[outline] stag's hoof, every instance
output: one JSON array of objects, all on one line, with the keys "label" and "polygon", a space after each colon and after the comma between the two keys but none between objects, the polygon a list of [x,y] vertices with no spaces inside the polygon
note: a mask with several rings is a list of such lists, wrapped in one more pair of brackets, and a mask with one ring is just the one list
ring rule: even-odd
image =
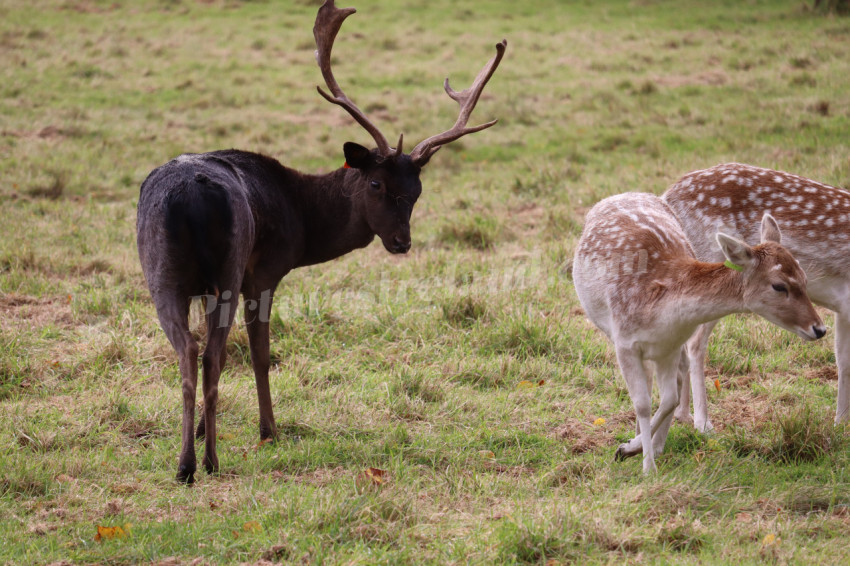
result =
[{"label": "stag's hoof", "polygon": [[203,419],[202,417],[197,426],[195,434],[195,438],[197,439],[201,439],[205,437],[205,423]]},{"label": "stag's hoof", "polygon": [[615,452],[614,458],[615,462],[620,462],[625,460],[629,457],[628,456],[625,452],[623,445],[620,445]]},{"label": "stag's hoof", "polygon": [[190,485],[194,483],[194,474],[196,470],[194,466],[189,466],[179,465],[178,472],[176,478],[177,482],[184,483]]},{"label": "stag's hoof", "polygon": [[211,475],[219,475],[219,464],[217,460],[213,460],[205,458],[204,461],[204,467],[207,473]]}]

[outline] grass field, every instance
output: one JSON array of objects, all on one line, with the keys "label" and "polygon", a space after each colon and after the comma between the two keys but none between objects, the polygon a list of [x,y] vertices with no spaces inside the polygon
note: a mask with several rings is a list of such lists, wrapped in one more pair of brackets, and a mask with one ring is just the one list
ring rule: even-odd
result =
[{"label": "grass field", "polygon": [[837,384],[831,337],[810,345],[751,316],[731,317],[718,326],[709,350],[709,407],[717,432],[703,437],[684,424],[674,424],[656,476],[642,477],[639,459],[614,463],[614,449],[633,432],[633,411],[610,346],[582,315],[568,273],[586,209],[605,196],[625,191],[660,192],[686,172],[731,160],[795,172],[833,185],[850,186],[850,20],[812,9],[802,1],[565,1],[351,0],[359,11],[346,22],[335,45],[335,73],[343,87],[392,139],[403,131],[408,146],[453,124],[456,107],[440,89],[444,77],[465,88],[502,38],[509,40],[506,57],[484,94],[472,122],[500,118],[499,125],[446,147],[428,165],[413,220],[413,249],[406,257],[390,256],[378,243],[335,261],[289,274],[277,292],[272,325],[272,391],[279,434],[277,443],[258,445],[256,397],[244,328],[233,328],[221,388],[218,443],[222,475],[199,474],[193,488],[175,483],[182,399],[176,357],[159,326],[135,253],[135,211],[139,185],[150,170],[181,153],[234,147],[262,152],[304,171],[328,171],[342,165],[344,141],[371,142],[343,111],[320,98],[311,29],[318,1],[0,1],[0,563],[219,564],[284,562],[341,564],[846,563],[850,533],[850,430],[832,425]]}]

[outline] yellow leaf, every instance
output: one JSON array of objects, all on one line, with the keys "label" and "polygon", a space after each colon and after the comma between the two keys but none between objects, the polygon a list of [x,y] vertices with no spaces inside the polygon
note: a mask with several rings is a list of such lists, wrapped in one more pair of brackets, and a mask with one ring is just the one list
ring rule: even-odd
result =
[{"label": "yellow leaf", "polygon": [[600,417],[596,419],[595,419],[593,423],[594,426],[600,426],[605,424],[606,422],[606,420],[604,418]]},{"label": "yellow leaf", "polygon": [[495,455],[492,451],[488,450],[480,450],[479,453],[480,456],[487,459],[495,459]]},{"label": "yellow leaf", "polygon": [[262,527],[259,522],[255,521],[248,521],[243,525],[242,530],[249,533],[262,533]]},{"label": "yellow leaf", "polygon": [[264,446],[273,442],[273,438],[267,438],[262,440],[256,445],[255,449],[258,450],[262,448]]},{"label": "yellow leaf", "polygon": [[762,542],[762,546],[771,546],[778,543],[782,540],[774,534],[769,532],[764,538]]},{"label": "yellow leaf", "polygon": [[719,379],[715,379],[714,382],[715,387],[718,393],[721,391],[721,386],[720,381]]},{"label": "yellow leaf", "polygon": [[218,440],[227,441],[231,441],[235,439],[236,438],[235,434],[231,433],[227,432],[229,433],[222,433],[218,435]]},{"label": "yellow leaf", "polygon": [[537,387],[537,383],[527,380],[521,380],[517,385],[517,389],[528,389],[532,388]]},{"label": "yellow leaf", "polygon": [[116,538],[124,538],[127,534],[124,528],[118,526],[110,527],[97,525],[97,533],[94,538],[95,541],[100,542]]},{"label": "yellow leaf", "polygon": [[355,480],[355,484],[358,490],[362,492],[365,488],[376,486],[381,486],[385,481],[387,473],[386,471],[371,467],[358,474]]}]

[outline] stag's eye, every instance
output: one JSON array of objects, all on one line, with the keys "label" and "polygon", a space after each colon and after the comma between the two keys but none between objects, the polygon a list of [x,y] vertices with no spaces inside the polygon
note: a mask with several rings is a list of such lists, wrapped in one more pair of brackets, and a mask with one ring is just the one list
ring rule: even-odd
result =
[{"label": "stag's eye", "polygon": [[377,180],[371,180],[370,184],[370,188],[373,190],[380,190],[381,186],[381,182]]},{"label": "stag's eye", "polygon": [[783,293],[788,294],[788,290],[786,286],[783,284],[773,284],[772,287],[775,291]]}]

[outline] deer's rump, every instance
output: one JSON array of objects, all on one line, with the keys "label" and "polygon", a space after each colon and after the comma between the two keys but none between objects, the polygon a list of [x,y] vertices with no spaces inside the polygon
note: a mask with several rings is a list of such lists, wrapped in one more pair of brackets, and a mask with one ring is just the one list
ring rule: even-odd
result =
[{"label": "deer's rump", "polygon": [[[201,161],[181,162],[179,158],[152,172],[142,186],[139,207],[154,213],[145,215],[147,225],[139,225],[139,249],[144,263],[157,264],[172,276],[187,296],[219,293],[224,268],[231,251],[233,236],[234,212],[228,187],[233,181],[215,166]],[[145,263],[146,237],[166,240],[160,249],[166,252],[159,257],[150,257]]]}]

